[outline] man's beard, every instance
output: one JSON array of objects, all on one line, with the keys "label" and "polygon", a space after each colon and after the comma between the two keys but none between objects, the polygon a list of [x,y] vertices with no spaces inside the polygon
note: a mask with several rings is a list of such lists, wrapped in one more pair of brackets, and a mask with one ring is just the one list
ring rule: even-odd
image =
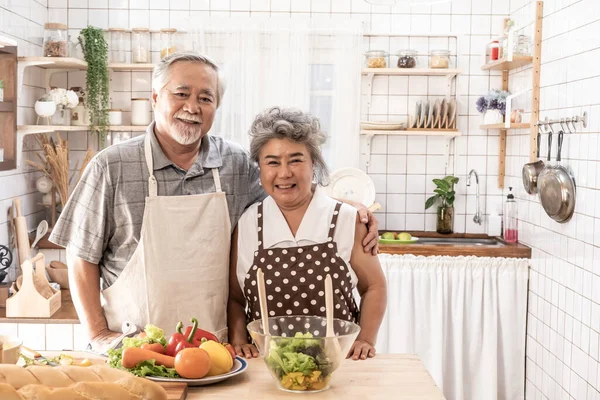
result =
[{"label": "man's beard", "polygon": [[177,119],[180,118],[198,121],[200,120],[198,118],[185,115],[181,115],[174,117],[174,121],[171,127],[172,129],[171,134],[173,138],[177,142],[182,145],[188,145],[197,142],[202,136],[201,124],[191,126]]}]

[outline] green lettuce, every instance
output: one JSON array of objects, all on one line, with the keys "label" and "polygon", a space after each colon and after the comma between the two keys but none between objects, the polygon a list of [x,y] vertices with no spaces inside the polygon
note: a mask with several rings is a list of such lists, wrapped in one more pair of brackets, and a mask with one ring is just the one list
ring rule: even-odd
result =
[{"label": "green lettuce", "polygon": [[319,339],[312,339],[313,335],[309,333],[303,334],[298,332],[293,338],[285,339],[281,339],[277,342],[274,340],[271,341],[267,363],[272,370],[280,377],[291,372],[300,372],[306,375],[311,375],[314,370],[321,370],[326,376],[328,364]]},{"label": "green lettuce", "polygon": [[108,364],[112,367],[130,372],[139,377],[144,377],[148,375],[153,376],[171,378],[180,378],[174,368],[168,368],[164,366],[155,365],[155,360],[147,360],[140,363],[133,368],[125,368],[122,364],[122,357],[123,347],[118,349],[112,349],[107,351],[109,358]]},{"label": "green lettuce", "polygon": [[156,365],[154,360],[149,360],[141,362],[133,368],[125,368],[122,364],[122,353],[124,348],[133,347],[140,347],[144,344],[149,343],[159,343],[166,347],[167,343],[163,330],[153,325],[148,324],[145,328],[146,337],[142,338],[135,337],[123,339],[121,348],[117,349],[108,350],[109,360],[109,365],[114,368],[125,370],[132,373],[137,376],[144,377],[148,375],[153,376],[171,378],[180,378],[174,368],[168,368]]}]

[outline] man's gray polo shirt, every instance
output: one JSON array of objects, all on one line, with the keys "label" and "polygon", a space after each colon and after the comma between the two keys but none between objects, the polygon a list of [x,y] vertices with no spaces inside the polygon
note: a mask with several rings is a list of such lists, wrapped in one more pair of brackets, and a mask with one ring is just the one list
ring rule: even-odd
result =
[{"label": "man's gray polo shirt", "polygon": [[[93,264],[99,264],[104,289],[114,283],[137,247],[140,236],[149,176],[144,155],[144,134],[129,140],[106,148],[93,158],[71,196],[53,230],[50,240],[63,247],[70,246],[75,255]],[[246,151],[236,144],[218,137],[208,135],[202,139],[200,154],[188,172],[176,166],[165,156],[153,132],[154,122],[148,128],[146,134],[150,133],[154,164],[154,173],[158,183],[158,196],[192,195],[216,192],[211,168],[218,168],[222,189],[226,194],[232,229],[236,226],[238,219],[248,206],[264,198],[265,194],[259,183],[259,170]],[[202,243],[189,243],[193,246],[202,246]]]}]

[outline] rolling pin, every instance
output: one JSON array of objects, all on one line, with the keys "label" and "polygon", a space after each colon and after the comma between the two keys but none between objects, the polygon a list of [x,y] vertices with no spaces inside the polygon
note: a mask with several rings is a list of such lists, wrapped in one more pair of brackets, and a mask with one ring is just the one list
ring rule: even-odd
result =
[{"label": "rolling pin", "polygon": [[27,259],[31,258],[31,252],[26,220],[22,213],[20,198],[13,199],[13,207],[16,213],[16,217],[14,219],[16,233],[18,251],[19,259],[19,266]]}]

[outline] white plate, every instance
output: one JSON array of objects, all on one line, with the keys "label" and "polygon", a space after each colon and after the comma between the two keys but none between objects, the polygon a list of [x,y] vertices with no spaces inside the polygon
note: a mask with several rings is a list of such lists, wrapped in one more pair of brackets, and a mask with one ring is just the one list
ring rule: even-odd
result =
[{"label": "white plate", "polygon": [[214,376],[197,379],[171,378],[148,376],[146,376],[147,379],[158,382],[172,382],[185,383],[189,386],[201,386],[208,385],[223,381],[232,377],[240,374],[244,372],[248,366],[247,361],[237,355],[232,368],[229,373]]},{"label": "white plate", "polygon": [[374,184],[370,177],[361,170],[353,168],[343,168],[333,172],[330,177],[330,184],[324,188],[327,192],[329,196],[338,199],[350,200],[358,202],[368,207],[374,203],[376,194]]}]

